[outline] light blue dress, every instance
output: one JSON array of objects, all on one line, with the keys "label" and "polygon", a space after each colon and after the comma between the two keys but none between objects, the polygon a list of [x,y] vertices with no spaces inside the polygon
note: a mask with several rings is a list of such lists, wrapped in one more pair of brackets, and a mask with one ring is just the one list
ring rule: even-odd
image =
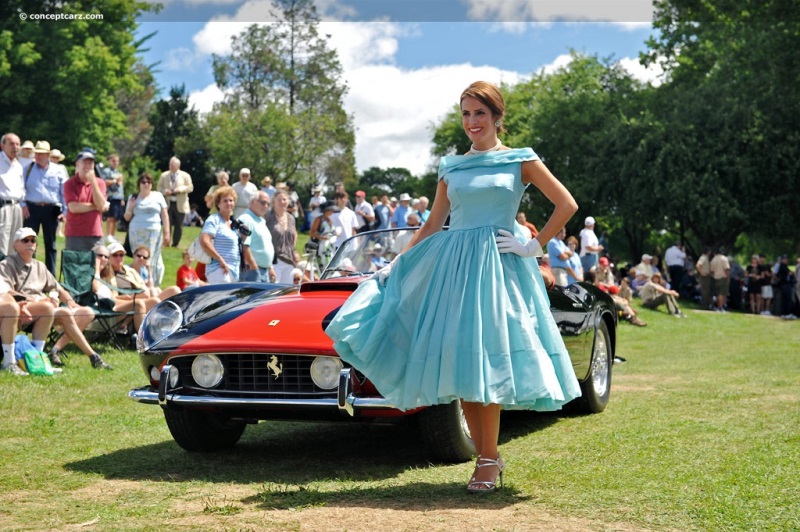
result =
[{"label": "light blue dress", "polygon": [[521,162],[539,158],[529,148],[441,158],[438,177],[445,180],[451,207],[450,229],[431,235],[399,257],[384,287],[375,278],[363,282],[342,307],[326,330],[339,356],[365,374],[385,397],[401,409],[448,403],[457,398],[485,404],[499,404],[513,409],[556,410],[581,394],[567,351],[549,309],[549,302],[536,261],[498,251],[494,238],[500,228],[513,232],[515,216],[525,187],[521,179]]}]

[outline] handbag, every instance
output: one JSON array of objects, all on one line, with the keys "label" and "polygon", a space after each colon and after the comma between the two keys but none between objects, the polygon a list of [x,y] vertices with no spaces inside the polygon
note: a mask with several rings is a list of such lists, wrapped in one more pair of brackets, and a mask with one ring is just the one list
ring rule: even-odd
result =
[{"label": "handbag", "polygon": [[190,245],[187,251],[192,258],[198,262],[204,264],[209,264],[212,259],[205,251],[202,247],[200,241],[200,235]]}]

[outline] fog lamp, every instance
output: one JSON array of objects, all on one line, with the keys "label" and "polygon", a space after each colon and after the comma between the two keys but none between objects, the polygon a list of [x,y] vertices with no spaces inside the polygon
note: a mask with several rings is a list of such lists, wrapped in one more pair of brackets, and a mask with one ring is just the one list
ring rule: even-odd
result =
[{"label": "fog lamp", "polygon": [[191,366],[191,373],[194,380],[199,386],[206,388],[212,388],[220,383],[224,374],[224,368],[220,359],[214,355],[201,355],[196,357]]},{"label": "fog lamp", "polygon": [[311,365],[310,370],[311,377],[314,384],[320,388],[327,390],[337,388],[339,373],[343,366],[341,360],[335,357],[322,356],[315,358]]}]

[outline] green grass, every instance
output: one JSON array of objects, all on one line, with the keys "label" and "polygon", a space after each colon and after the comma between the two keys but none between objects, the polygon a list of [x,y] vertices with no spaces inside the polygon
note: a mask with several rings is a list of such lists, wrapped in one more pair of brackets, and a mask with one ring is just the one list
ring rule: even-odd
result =
[{"label": "green grass", "polygon": [[[321,527],[314,519],[326,513],[364,515],[363,528],[370,528],[370,515],[387,508],[407,517],[396,528],[417,530],[416,520],[440,511],[439,529],[461,529],[463,524],[451,512],[463,508],[512,509],[518,514],[542,510],[564,521],[581,516],[586,530],[640,528],[682,530],[800,530],[800,369],[800,324],[756,316],[688,311],[689,319],[675,319],[662,312],[642,311],[648,328],[619,325],[619,354],[629,361],[615,367],[610,405],[604,413],[591,416],[547,415],[515,412],[502,415],[501,451],[508,464],[505,490],[489,498],[467,496],[464,488],[472,466],[431,464],[412,426],[271,422],[249,427],[233,452],[207,455],[183,452],[172,440],[158,407],[136,404],[125,397],[129,389],[146,383],[135,354],[104,347],[103,357],[116,367],[112,373],[92,370],[86,358],[72,351],[63,375],[19,378],[1,373],[0,464],[0,529],[59,529],[90,522],[93,530],[230,529],[299,529]],[[481,525],[487,529],[513,529],[493,522],[491,513]],[[166,250],[167,263],[177,264],[177,250]]]}]

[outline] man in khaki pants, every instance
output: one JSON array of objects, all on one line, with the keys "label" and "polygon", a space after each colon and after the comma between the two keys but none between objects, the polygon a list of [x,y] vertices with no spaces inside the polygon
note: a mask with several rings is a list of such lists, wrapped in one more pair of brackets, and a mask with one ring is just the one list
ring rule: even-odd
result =
[{"label": "man in khaki pants", "polygon": [[169,162],[169,171],[162,173],[158,184],[158,190],[163,194],[169,205],[168,214],[172,232],[171,245],[176,248],[181,241],[184,216],[190,209],[188,196],[193,190],[192,177],[186,172],[180,170],[180,160],[176,157],[172,157]]}]

